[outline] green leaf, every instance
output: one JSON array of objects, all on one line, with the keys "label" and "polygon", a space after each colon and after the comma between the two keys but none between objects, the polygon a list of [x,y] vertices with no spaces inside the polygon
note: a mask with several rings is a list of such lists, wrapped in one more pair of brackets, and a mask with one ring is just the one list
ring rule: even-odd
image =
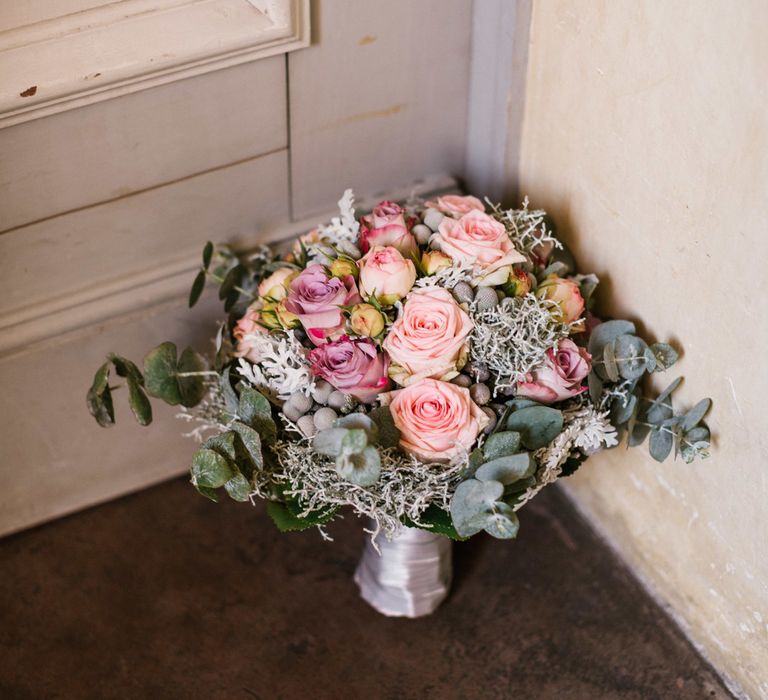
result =
[{"label": "green leaf", "polygon": [[647,345],[641,338],[633,335],[626,334],[619,337],[614,341],[614,350],[619,372],[622,378],[632,380],[637,379],[645,373],[646,369],[646,360],[644,355]]},{"label": "green leaf", "polygon": [[380,475],[381,460],[378,451],[375,447],[370,446],[358,453],[343,454],[336,459],[336,470],[341,477],[359,486],[369,486],[375,483]]},{"label": "green leaf", "polygon": [[652,457],[658,462],[663,462],[671,452],[674,442],[672,433],[665,429],[652,429],[649,444],[649,450]]},{"label": "green leaf", "polygon": [[236,501],[243,502],[249,501],[249,495],[252,489],[248,480],[243,474],[238,473],[224,484],[224,488],[232,499]]},{"label": "green leaf", "polygon": [[502,431],[493,434],[487,439],[483,447],[483,451],[485,459],[490,460],[509,455],[515,454],[520,450],[521,437],[519,433],[514,431]]},{"label": "green leaf", "polygon": [[203,249],[202,256],[202,260],[203,268],[207,271],[209,268],[211,261],[214,247],[211,241],[207,241]]},{"label": "green leaf", "polygon": [[593,357],[601,357],[605,345],[614,341],[619,337],[625,334],[632,334],[636,331],[634,324],[625,320],[612,320],[601,323],[592,330],[588,346],[588,350]]},{"label": "green leaf", "polygon": [[[178,384],[179,390],[180,403],[186,407],[191,407],[197,405],[205,395],[206,391],[202,376],[177,376],[176,379]],[[202,372],[206,370],[206,364],[204,358],[189,347],[182,352],[177,368],[178,373]]]},{"label": "green leaf", "polygon": [[231,367],[226,367],[220,377],[220,383],[223,399],[224,397],[225,408],[227,412],[234,416],[239,415],[239,399],[237,394],[231,384],[230,375]]},{"label": "green leaf", "polygon": [[108,386],[100,394],[96,394],[92,386],[88,391],[86,399],[89,412],[96,420],[99,425],[103,427],[111,427],[114,423],[114,409],[110,390]]},{"label": "green leaf", "polygon": [[419,517],[419,523],[414,522],[406,517],[404,524],[409,527],[414,527],[445,536],[457,541],[462,541],[466,539],[458,534],[454,526],[449,513],[432,503]]},{"label": "green leaf", "polygon": [[228,481],[235,476],[235,471],[227,458],[224,457],[212,449],[202,448],[195,453],[193,457],[191,470],[193,482],[196,486],[201,486],[211,488],[217,488],[224,485]]},{"label": "green leaf", "polygon": [[236,434],[232,429],[228,431],[212,436],[202,443],[201,447],[205,449],[212,450],[233,463],[237,461],[237,452],[235,444]]},{"label": "green leaf", "polygon": [[95,395],[103,394],[108,387],[109,374],[110,370],[110,362],[105,362],[95,373],[91,388]]},{"label": "green leaf", "polygon": [[205,287],[206,275],[204,271],[200,270],[194,279],[190,292],[188,302],[188,307],[191,308],[197,303]]},{"label": "green leaf", "polygon": [[235,288],[240,285],[244,271],[244,267],[239,264],[230,269],[222,282],[219,291],[219,299],[224,300],[233,295],[234,295],[236,301],[239,296],[239,294]]},{"label": "green leaf", "polygon": [[139,385],[144,386],[144,379],[138,367],[131,361],[125,358],[112,353],[109,357],[115,367],[116,373],[122,378],[132,377]]},{"label": "green leaf", "polygon": [[257,390],[249,387],[245,387],[241,390],[238,409],[238,415],[243,422],[252,427],[258,432],[263,443],[270,444],[276,440],[277,434],[276,425],[272,417],[271,406],[267,398]]},{"label": "green leaf", "polygon": [[506,486],[532,475],[536,468],[536,464],[528,452],[500,457],[482,465],[475,473],[475,479],[482,481],[496,481]]},{"label": "green leaf", "polygon": [[177,353],[175,344],[165,341],[149,352],[144,359],[144,373],[146,390],[150,395],[160,399],[171,405],[178,405],[181,401],[181,394],[176,376],[177,370],[177,363],[176,359]]},{"label": "green leaf", "polygon": [[246,476],[251,476],[254,471],[261,471],[264,466],[260,435],[252,428],[240,421],[234,421],[231,426],[232,430],[237,433],[249,460],[249,467],[246,471]]},{"label": "green leaf", "polygon": [[338,509],[330,506],[311,511],[304,516],[300,515],[305,511],[305,507],[298,498],[290,498],[286,500],[285,505],[291,514],[306,525],[306,527],[321,525],[327,523],[334,517]]},{"label": "green leaf", "polygon": [[218,502],[218,496],[216,490],[208,487],[193,484],[198,492],[199,493],[214,502]]},{"label": "green leaf", "polygon": [[368,445],[368,436],[364,429],[347,429],[342,439],[341,446],[343,454],[349,455],[361,453]]},{"label": "green leaf", "polygon": [[561,432],[563,425],[563,415],[559,410],[544,406],[534,406],[515,411],[508,417],[506,428],[520,433],[522,443],[527,449],[532,450],[538,449],[547,445]]},{"label": "green leaf", "polygon": [[679,355],[677,351],[671,346],[665,343],[655,343],[650,346],[650,348],[656,359],[655,371],[659,372],[668,369],[677,362]]},{"label": "green leaf", "polygon": [[686,413],[681,424],[681,428],[685,432],[692,430],[703,418],[710,409],[712,402],[708,397],[700,401],[691,409]]},{"label": "green leaf", "polygon": [[378,442],[383,448],[396,447],[399,445],[400,437],[400,430],[396,427],[389,406],[381,406],[370,411],[369,416],[377,426],[379,437]]},{"label": "green leaf", "polygon": [[138,423],[143,426],[149,425],[152,421],[152,411],[150,403],[142,388],[132,374],[127,377],[127,382],[129,393],[129,405]]},{"label": "green leaf", "polygon": [[503,503],[496,503],[495,512],[488,515],[484,529],[489,535],[499,539],[511,539],[515,538],[519,530],[519,521],[517,516],[511,507]]},{"label": "green leaf", "polygon": [[277,527],[282,532],[288,532],[305,530],[318,524],[311,519],[303,519],[298,517],[291,512],[285,504],[274,501],[268,501],[266,508],[268,513]]},{"label": "green leaf", "polygon": [[613,382],[619,382],[619,370],[616,361],[615,352],[613,343],[607,343],[603,349],[603,366],[607,379]]},{"label": "green leaf", "polygon": [[457,486],[451,501],[450,512],[454,526],[458,534],[463,537],[469,537],[484,529],[486,518],[503,495],[504,487],[499,481],[479,481],[475,479],[468,479]]},{"label": "green leaf", "polygon": [[621,396],[614,398],[611,404],[611,422],[615,427],[627,423],[634,414],[638,406],[638,397],[634,394],[629,394],[626,398],[626,404]]}]

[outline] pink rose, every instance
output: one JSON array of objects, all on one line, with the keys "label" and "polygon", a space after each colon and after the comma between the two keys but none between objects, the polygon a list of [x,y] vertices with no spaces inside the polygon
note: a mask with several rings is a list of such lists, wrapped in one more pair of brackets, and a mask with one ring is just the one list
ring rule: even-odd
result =
[{"label": "pink rose", "polygon": [[290,267],[284,267],[277,270],[259,283],[258,290],[259,297],[268,297],[275,301],[279,301],[286,297],[288,283],[299,274],[297,271]]},{"label": "pink rose", "polygon": [[440,250],[458,262],[464,262],[474,265],[479,278],[476,282],[487,287],[507,282],[512,264],[526,261],[525,257],[515,250],[503,224],[481,211],[473,210],[457,219],[446,217],[439,223],[438,232],[433,235],[433,241],[439,244]]},{"label": "pink rose", "polygon": [[465,362],[469,344],[468,338],[473,328],[472,322],[446,289],[436,287],[410,292],[406,298],[402,311],[392,326],[383,344],[393,363],[390,374],[397,383],[404,386],[428,378],[448,380],[458,375],[458,370]]},{"label": "pink rose", "polygon": [[411,260],[405,258],[396,248],[375,246],[357,263],[360,269],[360,291],[367,298],[374,296],[381,304],[390,305],[402,298],[409,292],[416,280],[416,272],[414,264]]},{"label": "pink rose", "polygon": [[561,340],[557,349],[548,349],[544,364],[528,376],[528,381],[517,383],[517,396],[526,397],[544,403],[551,403],[569,398],[586,391],[586,386],[582,386],[582,382],[588,375],[591,369],[591,356],[586,349],[577,346],[572,340]]},{"label": "pink rose", "polygon": [[426,207],[437,209],[443,213],[457,218],[474,210],[484,212],[484,205],[479,199],[473,196],[446,195],[437,198],[436,200],[426,202]]},{"label": "pink rose", "polygon": [[341,330],[344,324],[341,307],[351,305],[361,301],[353,276],[343,278],[329,277],[324,268],[318,264],[311,264],[290,283],[288,296],[283,303],[287,311],[296,315],[313,343],[318,345]]},{"label": "pink rose", "polygon": [[380,392],[386,389],[389,383],[387,377],[388,360],[384,354],[378,352],[375,342],[367,338],[351,339],[343,335],[340,340],[318,346],[309,353],[309,360],[312,371],[315,375],[327,381],[339,391],[353,396],[363,403],[373,403]]},{"label": "pink rose", "polygon": [[261,359],[255,352],[255,341],[258,335],[264,334],[268,332],[266,328],[262,325],[261,318],[260,309],[251,304],[248,308],[243,316],[236,324],[233,330],[233,336],[236,342],[236,346],[234,355],[237,357],[244,357],[253,363],[257,362]]},{"label": "pink rose", "polygon": [[390,246],[396,248],[404,255],[409,257],[418,250],[417,242],[410,232],[405,220],[404,210],[398,204],[388,201],[384,201],[375,207],[370,215],[363,216],[360,221],[360,234],[359,245],[361,252],[367,253],[371,246]]},{"label": "pink rose", "polygon": [[471,450],[479,433],[489,424],[489,418],[471,399],[468,389],[446,382],[429,379],[424,379],[403,389],[384,394],[380,398],[383,404],[389,405],[395,425],[401,431],[400,444],[401,448],[424,462],[455,462]]},{"label": "pink rose", "polygon": [[579,286],[575,283],[552,274],[541,283],[536,291],[536,296],[556,302],[559,308],[558,319],[564,323],[572,323],[578,319],[584,310],[585,304],[580,292]]}]

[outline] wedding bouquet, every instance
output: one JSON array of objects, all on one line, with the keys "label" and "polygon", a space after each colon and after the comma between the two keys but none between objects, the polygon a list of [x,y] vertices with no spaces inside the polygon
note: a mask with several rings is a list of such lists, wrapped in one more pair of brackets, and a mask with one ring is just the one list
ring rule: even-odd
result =
[{"label": "wedding bouquet", "polygon": [[545,486],[574,472],[588,456],[618,445],[623,434],[631,447],[648,439],[651,457],[662,462],[674,450],[686,463],[707,455],[710,433],[703,420],[711,401],[705,398],[686,412],[675,412],[671,396],[680,379],[652,398],[643,395],[642,376],[670,368],[678,354],[668,343],[646,343],[629,320],[600,320],[591,311],[597,276],[579,272],[570,253],[554,234],[543,211],[523,208],[506,210],[471,196],[441,195],[430,201],[384,202],[357,219],[350,189],[339,202],[340,216],[299,238],[289,252],[277,253],[265,248],[244,255],[207,243],[189,300],[194,306],[209,279],[216,280],[228,319],[221,323],[209,362],[188,347],[179,356],[173,343],[163,343],[144,357],[143,372],[127,359],[111,353],[96,375],[87,399],[90,412],[103,427],[114,422],[109,370],[126,379],[130,408],[141,424],[152,422],[148,395],[182,407],[182,417],[202,443],[192,459],[191,482],[202,495],[216,501],[221,489],[238,502],[266,498],[268,511],[281,531],[324,526],[345,506],[368,518],[390,539],[406,525],[463,540],[483,530],[498,538],[514,538],[519,528],[517,512]]}]

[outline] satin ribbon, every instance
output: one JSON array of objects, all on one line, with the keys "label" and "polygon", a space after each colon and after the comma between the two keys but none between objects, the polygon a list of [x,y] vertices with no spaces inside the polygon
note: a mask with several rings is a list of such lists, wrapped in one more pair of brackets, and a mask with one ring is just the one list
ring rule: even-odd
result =
[{"label": "satin ribbon", "polygon": [[452,578],[452,542],[448,538],[415,528],[403,528],[400,534],[391,541],[382,536],[376,540],[381,553],[377,552],[370,539],[366,540],[365,548],[355,573],[355,580],[360,590],[361,597],[380,613],[389,616],[419,617],[432,613],[447,596]]}]

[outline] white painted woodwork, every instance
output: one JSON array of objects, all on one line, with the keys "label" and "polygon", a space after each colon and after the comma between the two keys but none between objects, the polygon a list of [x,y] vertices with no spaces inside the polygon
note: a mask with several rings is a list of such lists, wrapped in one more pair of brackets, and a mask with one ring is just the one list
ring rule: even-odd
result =
[{"label": "white painted woodwork", "polygon": [[91,204],[106,201],[211,169],[287,147],[285,59],[273,57],[143,91],[0,130],[0,232]]},{"label": "white painted woodwork", "polygon": [[48,20],[59,18],[63,16],[92,9],[96,7],[108,4],[116,0],[4,0],[0,6],[0,31],[5,31]]},{"label": "white painted woodwork", "polygon": [[469,70],[469,51],[472,3],[461,0],[389,0],[385,2],[321,2],[313,7],[316,28],[311,48],[288,55],[291,115],[291,147],[293,212],[298,218],[325,209],[347,185],[366,196],[407,184],[428,174],[445,173],[459,175],[463,169]]},{"label": "white painted woodwork", "polygon": [[[109,297],[136,296],[139,287],[194,268],[190,261],[197,258],[206,240],[254,239],[260,230],[288,220],[287,150],[281,151],[131,196],[61,216],[0,235],[0,259],[14,261],[0,278],[0,328],[5,342],[0,341],[0,348],[7,350],[45,334],[46,325],[52,334],[64,332],[70,322],[66,310],[97,302],[102,306]],[[144,304],[152,299],[139,297]]]},{"label": "white painted woodwork", "polygon": [[123,0],[17,27],[0,33],[0,127],[40,117],[211,71],[304,47],[309,44],[309,0]]}]

